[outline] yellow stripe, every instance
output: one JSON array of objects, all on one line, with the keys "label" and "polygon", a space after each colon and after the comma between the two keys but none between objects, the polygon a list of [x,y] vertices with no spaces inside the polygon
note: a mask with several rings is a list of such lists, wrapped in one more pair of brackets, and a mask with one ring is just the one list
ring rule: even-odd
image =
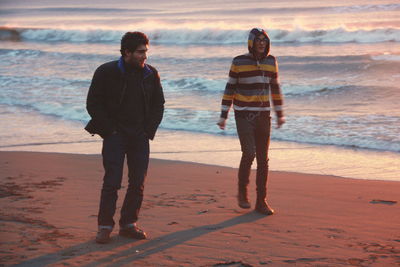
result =
[{"label": "yellow stripe", "polygon": [[280,94],[272,94],[272,99],[275,100],[282,100],[282,98]]},{"label": "yellow stripe", "polygon": [[234,96],[233,98],[233,95],[228,95],[224,94],[223,96],[223,100],[233,100]]},{"label": "yellow stripe", "polygon": [[238,94],[236,94],[234,98],[240,101],[247,102],[265,102],[269,101],[269,97],[268,95],[264,95],[258,96],[260,95],[252,96],[246,96]]},{"label": "yellow stripe", "polygon": [[231,69],[232,71],[237,73],[240,72],[252,71],[261,70],[273,72],[277,72],[277,68],[276,67],[271,65],[262,64],[258,66],[254,65],[239,65],[241,66],[232,65]]}]

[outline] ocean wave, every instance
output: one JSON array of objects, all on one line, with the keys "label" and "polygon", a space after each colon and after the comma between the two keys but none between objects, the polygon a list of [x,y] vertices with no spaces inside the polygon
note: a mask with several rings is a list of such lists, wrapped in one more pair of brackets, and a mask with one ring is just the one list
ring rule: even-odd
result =
[{"label": "ocean wave", "polygon": [[[180,79],[168,79],[162,80],[163,86],[165,90],[170,96],[174,95],[186,95],[202,97],[208,97],[212,96],[217,98],[222,96],[227,80],[228,79],[222,79],[216,80],[200,78],[184,78]],[[282,83],[281,85],[284,96],[287,97],[294,98],[300,96],[319,96],[324,94],[339,93],[342,91],[346,91],[358,89],[362,91],[363,87],[358,86],[344,85],[339,84],[335,85],[317,84],[313,85],[309,84],[298,84]]]},{"label": "ocean wave", "polygon": [[89,61],[94,60],[101,61],[105,62],[117,59],[119,55],[114,53],[107,54],[87,53],[66,52],[58,51],[57,52],[51,51],[46,51],[34,49],[0,49],[0,57],[5,61],[9,60],[13,61],[17,61],[23,59],[35,60],[35,59],[44,61],[47,60],[74,60],[79,61],[84,60]]},{"label": "ocean wave", "polygon": [[289,97],[303,96],[310,95],[319,95],[341,90],[347,90],[351,89],[352,86],[346,86],[338,85],[334,86],[334,85],[330,86],[324,85],[311,85],[307,84],[303,85],[299,84],[283,84],[282,87],[282,91],[284,92],[284,96]]},{"label": "ocean wave", "polygon": [[[282,131],[272,131],[272,140],[286,141],[309,144],[328,145],[332,145],[357,149],[364,149],[384,151],[400,152],[400,141],[397,133],[399,117],[395,116],[372,115],[362,116],[350,116],[340,117],[333,120],[328,120],[314,116],[297,116],[294,114],[287,114],[287,122]],[[216,125],[219,115],[219,111],[205,110],[196,110],[184,108],[166,108],[163,121],[160,126],[160,129],[217,135],[237,136],[236,128],[232,113],[227,122],[227,126],[226,130],[222,132]],[[33,110],[42,115],[59,118],[68,121],[78,122],[84,125],[89,119],[82,102],[79,108],[72,106],[67,106],[51,101],[40,103],[25,103],[27,104],[6,103],[0,101],[1,104],[24,109],[25,110]]]},{"label": "ocean wave", "polygon": [[[377,61],[391,61],[400,62],[400,54],[392,54],[386,53],[384,54],[375,54],[371,55],[367,54],[354,55],[326,56],[279,56],[278,59],[281,67],[287,68],[290,66],[299,66],[304,69],[308,65],[313,66],[316,64],[324,64],[325,66],[335,64],[360,64],[373,63]],[[119,55],[112,51],[108,53],[97,53],[97,51],[90,51],[90,53],[54,51],[49,51],[38,49],[20,49],[0,48],[0,57],[4,58],[3,60],[19,58],[42,59],[45,57],[54,59],[87,60],[91,60],[95,59],[100,62],[103,61],[105,62],[115,60]],[[190,64],[190,65],[206,63],[210,64],[211,62],[215,64],[219,63],[224,64],[231,64],[232,56],[221,57],[223,56],[208,55],[192,57],[188,56],[182,57],[172,56],[169,54],[156,55],[158,64]],[[338,68],[342,68],[342,66],[338,66]]]},{"label": "ocean wave", "polygon": [[[219,79],[217,80],[201,78],[183,78],[181,79],[162,79],[162,83],[165,91],[169,97],[189,96],[191,97],[210,98],[219,99],[223,93],[226,85],[227,79]],[[348,85],[337,82],[334,84],[329,85],[325,82],[317,83],[315,82],[311,84],[291,83],[285,80],[281,85],[282,92],[285,98],[310,97],[308,96],[317,97],[332,94],[347,94],[350,92],[362,92],[368,90],[371,86],[352,85]],[[382,87],[375,86],[375,88],[379,88],[382,90],[387,90],[387,87]]]},{"label": "ocean wave", "polygon": [[366,61],[371,59],[371,56],[367,54],[363,55],[351,55],[321,56],[279,56],[279,62],[285,62],[286,64],[297,63],[308,64],[323,63],[327,63],[327,64],[348,62],[349,63],[361,61]]},{"label": "ocean wave", "polygon": [[367,4],[363,5],[357,5],[341,6],[333,7],[330,9],[338,13],[350,13],[369,12],[390,11],[393,11],[400,10],[400,4],[382,4],[378,5],[370,4]]},{"label": "ocean wave", "polygon": [[[349,116],[336,118],[335,120],[328,120],[314,116],[297,116],[294,114],[287,114],[287,123],[282,131],[272,131],[272,139],[275,140],[322,145],[331,145],[355,148],[400,152],[399,136],[395,133],[398,126],[399,117],[395,116],[372,115],[362,116]],[[218,135],[222,134],[232,136],[237,136],[236,129],[235,120],[231,118],[227,120],[227,125],[226,129],[223,133],[215,124],[219,116],[219,112],[199,110],[199,111],[182,108],[170,108],[165,111],[165,118],[160,126],[164,129],[178,131],[185,131]],[[376,125],[377,121],[382,126],[377,129]]]},{"label": "ocean wave", "polygon": [[[232,7],[232,8],[223,10],[219,9],[207,11],[213,14],[230,14],[228,15],[236,14],[240,15],[245,14],[261,15],[270,14],[286,14],[295,15],[293,14],[320,13],[328,14],[337,13],[355,13],[378,12],[384,12],[400,10],[400,4],[383,4],[375,5],[374,4],[356,5],[330,6],[328,2],[326,6],[322,5],[316,6],[299,6],[277,7],[267,7],[265,8],[261,7],[253,8],[255,7],[243,8],[244,7],[236,8]],[[192,11],[188,14],[197,14],[203,11]]]},{"label": "ocean wave", "polygon": [[[327,145],[331,145],[400,152],[399,141],[397,131],[400,117],[393,115],[363,115],[357,116],[353,115],[339,116],[329,120],[323,116],[314,115],[306,116],[287,113],[287,123],[283,131],[273,131],[272,138],[278,140]],[[85,98],[87,90],[88,81],[58,79],[57,81],[51,80],[33,80],[29,78],[23,79],[19,77],[20,82],[24,84],[28,81],[30,82],[24,89],[17,92],[13,89],[3,92],[3,96],[0,100],[0,104],[35,111],[41,115],[55,117],[68,121],[84,123],[88,121],[89,117],[85,109]],[[193,105],[193,96],[189,97],[192,101],[187,106],[180,104],[174,105],[172,98],[167,103],[164,118],[160,128],[165,129],[218,135],[222,133],[215,124],[219,116],[219,97],[214,94],[213,98],[216,102],[200,109]],[[191,89],[193,84],[199,83],[198,87],[199,93],[204,90],[202,95],[207,94],[208,88],[203,87],[209,81],[177,79],[178,80],[166,81],[165,91],[167,98],[173,96],[170,90],[177,92],[179,87]],[[343,90],[350,90],[354,88],[343,86],[339,87],[313,88],[313,94],[321,94]],[[231,111],[226,130],[222,134],[236,136],[236,129],[233,115]],[[10,81],[4,88],[9,88],[9,85],[18,86],[15,82]],[[310,90],[305,87],[298,89],[298,91]],[[79,83],[74,86],[70,82]],[[32,86],[39,89],[31,90]],[[291,90],[287,87],[284,91]],[[176,88],[171,87],[176,84]],[[297,90],[294,86],[292,90]]]},{"label": "ocean wave", "polygon": [[203,78],[198,78],[194,77],[192,78],[168,79],[162,80],[164,86],[168,92],[185,92],[186,94],[189,89],[194,94],[200,94],[204,95],[206,93],[212,93],[214,94],[220,92],[222,93],[226,85],[227,79],[221,80],[215,80]]},{"label": "ocean wave", "polygon": [[46,54],[46,53],[40,50],[28,49],[0,49],[0,56],[6,58],[24,57],[33,58],[39,58],[42,56]]},{"label": "ocean wave", "polygon": [[[390,28],[351,31],[343,28],[339,28],[328,30],[308,30],[298,28],[291,30],[271,29],[268,32],[272,41],[279,43],[338,43],[370,43],[393,42],[400,42],[400,29]],[[118,43],[125,31],[111,30],[72,30],[56,29],[10,28],[0,27],[0,40],[23,41],[46,42],[94,43]],[[157,30],[151,30],[146,32],[152,42],[162,44],[208,44],[212,45],[229,44],[238,44],[242,45],[247,38],[248,34],[248,30],[232,30],[210,29],[195,30],[185,29],[159,29]]]},{"label": "ocean wave", "polygon": [[90,81],[82,79],[69,79],[53,77],[12,76],[7,76],[1,75],[0,80],[1,84],[0,88],[1,92],[0,104],[20,107],[25,109],[37,111],[41,114],[51,116],[58,117],[66,120],[79,121],[86,120],[88,116],[85,110],[85,98]]},{"label": "ocean wave", "polygon": [[284,131],[273,132],[273,136],[276,140],[289,141],[314,144],[342,146],[345,147],[400,152],[400,139],[396,130],[399,126],[400,116],[377,115],[351,115],[341,116],[328,120],[322,116],[300,116],[292,114],[288,116]]},{"label": "ocean wave", "polygon": [[396,54],[385,54],[381,55],[371,56],[372,59],[376,61],[389,61],[400,62],[400,55]]},{"label": "ocean wave", "polygon": [[[39,77],[25,76],[4,76],[0,76],[2,95],[0,103],[18,105],[34,105],[35,108],[46,114],[62,115],[65,110],[61,108],[56,112],[46,110],[48,101],[70,104],[74,102],[74,98],[83,99],[90,84],[90,77],[80,79],[76,78]],[[162,78],[162,83],[166,96],[171,100],[169,102],[182,101],[182,98],[192,98],[191,102],[216,100],[218,104],[226,86],[227,79],[210,79],[198,77],[187,77],[178,79]],[[288,98],[293,98],[307,96],[320,96],[333,93],[340,93],[343,91],[363,90],[364,87],[338,84],[334,85],[327,85],[326,83],[316,84],[294,84],[284,81],[281,85],[284,96]],[[59,105],[50,104],[48,108],[52,108]],[[12,88],[19,88],[18,93]],[[44,106],[40,103],[46,103]],[[38,102],[35,103],[34,99]]]},{"label": "ocean wave", "polygon": [[[221,16],[226,15],[237,15],[250,14],[254,15],[277,14],[289,14],[320,13],[355,13],[396,11],[400,9],[400,4],[395,3],[385,4],[340,5],[336,6],[333,6],[328,3],[324,6],[322,2],[321,5],[315,6],[305,6],[265,7],[259,6],[255,7],[251,5],[247,7],[235,7],[233,6],[228,9],[224,8],[214,7],[213,9],[207,8],[207,14],[212,14]],[[140,15],[145,16],[158,16],[161,11],[164,17],[178,17],[183,15],[193,15],[204,14],[205,10],[200,7],[198,9],[181,11],[176,9],[170,9],[150,8],[146,9],[119,7],[115,7],[111,8],[107,7],[91,7],[49,7],[25,8],[9,8],[3,7],[0,11],[0,15],[32,15],[55,14],[65,15],[66,14],[96,15],[103,16],[110,14],[136,16]]]},{"label": "ocean wave", "polygon": [[0,15],[7,15],[22,14],[26,15],[29,14],[58,13],[64,15],[69,13],[74,14],[79,13],[88,15],[96,13],[104,14],[113,13],[121,14],[122,13],[129,13],[133,12],[145,15],[147,13],[154,12],[158,12],[161,10],[153,9],[137,9],[115,8],[104,8],[82,7],[45,7],[41,8],[4,8],[0,11]]}]

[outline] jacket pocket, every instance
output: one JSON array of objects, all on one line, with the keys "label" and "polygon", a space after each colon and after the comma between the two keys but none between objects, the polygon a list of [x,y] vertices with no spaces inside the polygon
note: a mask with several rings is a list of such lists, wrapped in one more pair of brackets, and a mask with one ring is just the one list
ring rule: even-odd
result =
[{"label": "jacket pocket", "polygon": [[103,126],[102,125],[99,121],[92,119],[87,123],[87,124],[84,129],[88,132],[93,136],[93,135],[97,134],[103,138],[103,139],[112,133],[114,131],[111,129],[109,129]]},{"label": "jacket pocket", "polygon": [[84,128],[86,131],[92,135],[97,134],[95,123],[93,119],[91,119]]}]

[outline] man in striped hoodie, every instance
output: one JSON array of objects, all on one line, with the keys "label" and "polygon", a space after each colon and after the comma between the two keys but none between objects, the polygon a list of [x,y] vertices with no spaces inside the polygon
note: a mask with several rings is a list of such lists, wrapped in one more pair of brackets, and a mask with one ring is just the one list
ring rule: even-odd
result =
[{"label": "man in striped hoodie", "polygon": [[241,146],[242,155],[238,173],[238,203],[241,208],[249,208],[251,207],[248,197],[247,190],[252,162],[256,157],[257,165],[256,183],[257,189],[257,197],[255,210],[266,215],[271,215],[275,212],[268,204],[266,200],[268,169],[268,152],[271,128],[271,101],[277,117],[277,128],[280,128],[285,122],[282,107],[283,99],[280,87],[278,81],[278,66],[275,57],[269,54],[270,48],[270,40],[266,32],[262,29],[255,28],[250,31],[248,42],[248,47],[249,53],[235,57],[230,68],[229,77],[222,100],[222,109],[220,119],[217,124],[221,129],[225,129],[227,116],[231,106],[233,105],[237,130]]}]

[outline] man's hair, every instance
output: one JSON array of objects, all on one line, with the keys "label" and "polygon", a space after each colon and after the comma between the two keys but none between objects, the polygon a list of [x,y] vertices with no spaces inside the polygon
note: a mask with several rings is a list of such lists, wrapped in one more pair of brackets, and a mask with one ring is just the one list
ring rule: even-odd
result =
[{"label": "man's hair", "polygon": [[147,36],[144,33],[135,31],[137,32],[126,32],[122,38],[121,41],[121,47],[120,51],[122,56],[126,55],[125,54],[125,50],[127,50],[131,52],[134,52],[137,48],[138,46],[143,45],[147,45],[149,44],[149,40]]}]

